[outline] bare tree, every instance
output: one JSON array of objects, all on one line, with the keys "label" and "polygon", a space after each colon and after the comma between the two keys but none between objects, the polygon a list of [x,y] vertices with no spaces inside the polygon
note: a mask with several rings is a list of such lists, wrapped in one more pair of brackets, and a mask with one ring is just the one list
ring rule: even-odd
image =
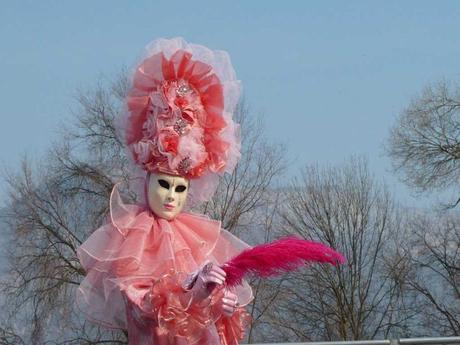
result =
[{"label": "bare tree", "polygon": [[[421,192],[433,190],[444,190],[450,187],[457,187],[460,175],[460,86],[453,87],[446,82],[441,82],[435,85],[429,86],[416,98],[408,106],[401,114],[391,130],[386,149],[387,153],[392,160],[395,171],[403,173],[403,178],[406,183]],[[454,207],[460,202],[460,197],[456,202],[447,206]]]},{"label": "bare tree", "polygon": [[[92,90],[77,93],[78,108],[74,111],[75,124],[62,128],[62,133],[47,155],[35,163],[25,156],[22,167],[16,173],[8,172],[5,177],[9,186],[8,204],[3,219],[6,225],[5,230],[13,237],[8,241],[9,255],[8,271],[1,281],[0,292],[6,303],[4,310],[10,310],[6,325],[0,335],[12,343],[20,343],[18,339],[35,344],[94,344],[103,343],[126,344],[126,333],[119,331],[109,331],[85,321],[74,305],[75,290],[85,274],[76,256],[76,249],[93,231],[105,222],[108,210],[108,199],[115,181],[126,180],[129,176],[129,163],[114,124],[115,119],[118,115],[127,89],[126,73],[122,73],[115,81],[108,84],[102,83]],[[269,205],[264,194],[282,168],[282,151],[278,146],[267,144],[255,123],[248,119],[243,125],[243,151],[245,155],[234,174],[223,179],[223,185],[214,199],[204,208],[210,215],[221,220],[229,230],[234,231],[260,207]],[[244,121],[247,117],[247,109],[240,106],[237,116]]]},{"label": "bare tree", "polygon": [[[404,110],[392,129],[388,143],[387,152],[392,159],[396,171],[402,171],[405,176],[404,181],[421,193],[428,191],[457,190],[460,174],[460,86],[443,82],[429,86]],[[421,212],[412,212],[407,224],[412,234],[407,244],[400,253],[404,260],[409,260],[409,272],[404,283],[410,288],[420,312],[416,319],[419,323],[414,325],[413,331],[418,335],[460,335],[459,277],[460,265],[459,259],[460,219],[454,209],[460,202],[460,197],[456,201],[443,204],[441,211]]]},{"label": "bare tree", "polygon": [[58,142],[54,144],[45,157],[35,164],[26,156],[18,173],[9,173],[5,175],[9,188],[9,201],[4,220],[13,237],[8,243],[9,255],[9,269],[0,286],[10,311],[9,323],[23,329],[17,332],[29,343],[41,344],[46,343],[72,344],[108,342],[125,343],[127,337],[121,332],[106,331],[87,323],[76,310],[74,304],[75,290],[85,273],[82,269],[76,256],[76,249],[94,229],[101,225],[107,212],[107,201],[113,184],[112,180],[124,169],[125,161],[112,125],[116,112],[115,104],[119,96],[112,90],[108,91],[101,84],[90,96],[80,94],[76,126],[67,129]]},{"label": "bare tree", "polygon": [[448,336],[460,335],[460,215],[456,212],[445,212],[415,213],[411,218],[408,225],[413,235],[409,244],[405,249],[406,256],[411,259],[411,273],[407,277],[406,284],[413,290],[420,312],[418,316],[419,326],[414,330],[421,336]]},{"label": "bare tree", "polygon": [[244,101],[239,104],[235,116],[236,122],[240,124],[242,141],[241,158],[233,172],[222,177],[214,197],[208,202],[202,205],[201,210],[212,218],[221,220],[224,228],[235,233],[242,228],[246,230],[260,220],[252,218],[256,215],[261,216],[255,210],[262,207],[271,207],[274,202],[270,192],[277,177],[281,175],[285,168],[285,147],[278,143],[269,143],[265,137],[263,121],[259,118],[251,118],[247,105]]},{"label": "bare tree", "polygon": [[405,334],[405,316],[399,314],[404,293],[400,283],[403,279],[406,272],[404,261],[392,259],[397,248],[395,238],[400,230],[400,220],[391,197],[385,187],[379,185],[369,174],[366,159],[353,158],[342,167],[321,169],[317,166],[310,166],[303,170],[301,178],[293,183],[286,195],[286,208],[282,211],[287,232],[297,234],[306,239],[320,241],[342,252],[347,259],[347,264],[335,268],[321,265],[312,265],[301,274],[297,273],[285,280],[283,294],[279,297],[278,304],[272,319],[275,327],[283,330],[279,337],[302,341],[329,340],[372,339],[379,336],[398,335]]}]

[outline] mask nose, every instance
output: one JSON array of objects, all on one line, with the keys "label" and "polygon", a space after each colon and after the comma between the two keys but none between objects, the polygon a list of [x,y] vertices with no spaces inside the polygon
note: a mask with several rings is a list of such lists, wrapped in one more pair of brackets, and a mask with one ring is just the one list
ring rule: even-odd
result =
[{"label": "mask nose", "polygon": [[168,202],[171,202],[175,200],[173,188],[169,188],[171,189],[168,191],[167,197],[166,197]]}]

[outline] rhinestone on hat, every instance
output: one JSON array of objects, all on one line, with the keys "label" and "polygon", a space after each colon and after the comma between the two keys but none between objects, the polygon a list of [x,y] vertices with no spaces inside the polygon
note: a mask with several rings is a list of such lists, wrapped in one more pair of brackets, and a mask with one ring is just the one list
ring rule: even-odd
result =
[{"label": "rhinestone on hat", "polygon": [[179,173],[183,174],[187,174],[190,168],[191,164],[191,159],[188,157],[187,157],[183,159],[179,162],[177,169]]},{"label": "rhinestone on hat", "polygon": [[177,119],[173,127],[176,132],[180,135],[181,135],[185,134],[187,127],[187,123],[184,119],[180,118],[178,119]]},{"label": "rhinestone on hat", "polygon": [[184,96],[193,90],[191,88],[190,86],[186,84],[182,84],[176,89],[176,93],[180,96]]}]

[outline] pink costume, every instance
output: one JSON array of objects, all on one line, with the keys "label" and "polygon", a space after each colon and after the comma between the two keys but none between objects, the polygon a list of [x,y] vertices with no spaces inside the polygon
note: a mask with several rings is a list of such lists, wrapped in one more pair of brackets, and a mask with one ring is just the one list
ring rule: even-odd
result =
[{"label": "pink costume", "polygon": [[[252,299],[252,291],[246,281],[232,291],[237,294],[239,306],[231,316],[225,316],[220,308],[225,287],[218,287],[204,300],[194,300],[187,292],[188,281],[209,261],[219,266],[249,246],[221,228],[221,223],[204,216],[185,212],[170,220],[157,217],[146,204],[124,204],[117,183],[111,193],[109,221],[93,233],[78,249],[78,256],[87,274],[77,291],[77,304],[88,319],[107,327],[128,330],[129,345],[186,344],[237,344],[244,336],[244,329],[250,319],[244,308]],[[226,53],[187,43],[178,38],[170,40],[157,40],[148,47],[147,56],[135,70],[130,91],[127,98],[127,110],[120,122],[133,162],[148,172],[160,172],[190,179],[192,200],[198,202],[209,199],[216,187],[217,177],[233,169],[239,156],[239,143],[236,124],[230,119],[238,98],[239,85]]]},{"label": "pink costume", "polygon": [[180,296],[184,291],[182,286],[188,275],[195,272],[207,259],[220,265],[248,246],[220,227],[220,222],[211,220],[205,216],[183,213],[171,221],[156,217],[150,210],[134,205],[123,205],[116,186],[111,194],[111,222],[96,230],[78,250],[78,255],[87,275],[79,287],[77,298],[79,307],[89,319],[107,327],[128,329],[129,345],[166,344],[236,344],[243,336],[244,328],[249,318],[242,307],[252,300],[251,288],[245,283],[236,289],[241,307],[229,318],[222,316],[219,307],[220,290],[215,291],[209,298],[196,305],[189,305],[189,301],[181,301]]}]

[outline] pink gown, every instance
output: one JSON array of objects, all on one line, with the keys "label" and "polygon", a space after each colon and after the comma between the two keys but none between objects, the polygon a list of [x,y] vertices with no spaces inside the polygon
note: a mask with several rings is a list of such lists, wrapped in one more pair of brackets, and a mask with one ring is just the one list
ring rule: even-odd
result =
[{"label": "pink gown", "polygon": [[123,204],[116,186],[112,192],[110,203],[110,221],[98,229],[79,247],[77,252],[81,263],[87,274],[77,290],[77,305],[87,318],[106,327],[128,330],[129,345],[236,344],[244,338],[244,329],[251,320],[244,308],[253,299],[252,290],[246,282],[232,291],[238,295],[239,307],[231,317],[223,316],[221,309],[221,300],[224,292],[222,288],[216,288],[209,297],[201,301],[195,301],[190,298],[184,287],[185,281],[207,261],[220,265],[249,246],[221,228],[220,222],[212,220],[205,216],[186,213],[182,213],[170,221],[155,216],[150,210],[137,205]]}]

